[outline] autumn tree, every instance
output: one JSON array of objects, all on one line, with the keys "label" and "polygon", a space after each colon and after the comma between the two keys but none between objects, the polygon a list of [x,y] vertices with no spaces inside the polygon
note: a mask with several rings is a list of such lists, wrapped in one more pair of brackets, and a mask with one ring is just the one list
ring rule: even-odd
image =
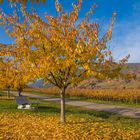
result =
[{"label": "autumn tree", "polygon": [[112,35],[112,30],[114,23],[116,13],[113,14],[111,21],[106,32],[102,37],[99,33],[99,24],[95,22],[90,23],[90,15],[94,13],[95,4],[93,5],[89,11],[81,21],[78,20],[78,14],[82,4],[82,0],[80,0],[78,4],[72,4],[73,8],[72,12],[65,12],[61,4],[56,0],[55,5],[58,15],[56,16],[46,14],[46,19],[48,21],[43,20],[33,9],[31,13],[27,12],[26,8],[23,4],[20,9],[23,17],[21,22],[19,19],[18,14],[14,11],[13,15],[7,15],[1,12],[1,25],[7,25],[7,33],[12,37],[16,38],[15,43],[19,48],[19,52],[26,52],[23,58],[27,60],[27,62],[32,64],[35,75],[39,78],[43,78],[46,82],[49,82],[56,86],[60,89],[61,107],[61,122],[65,122],[65,98],[66,90],[69,85],[73,85],[78,83],[84,79],[86,79],[92,76],[98,79],[109,78],[113,78],[119,76],[123,64],[127,61],[128,57],[125,58],[117,62],[114,61],[111,50],[107,46],[107,42],[111,39]]},{"label": "autumn tree", "polygon": [[11,78],[9,74],[10,68],[10,62],[8,62],[9,56],[8,58],[8,54],[7,56],[5,55],[9,53],[8,52],[7,50],[9,47],[8,45],[0,44],[0,88],[2,89],[6,88],[4,89],[7,89],[7,95],[9,98],[10,91],[10,87],[11,89],[12,83],[13,83],[11,79],[13,76],[12,74],[11,76]]},{"label": "autumn tree", "polygon": [[[32,72],[27,68],[32,66],[28,63],[30,61],[25,61],[26,59],[23,60],[24,59],[21,60],[19,49],[14,45],[10,45],[0,44],[0,88],[3,89],[7,89],[9,96],[10,90],[10,88],[13,88],[18,90],[18,95],[20,96],[23,89],[28,83],[29,82],[34,80],[32,80],[34,76],[33,74],[32,76]],[[25,57],[24,54],[23,56]],[[20,56],[17,56],[18,55]],[[21,62],[22,61],[22,64]]]}]

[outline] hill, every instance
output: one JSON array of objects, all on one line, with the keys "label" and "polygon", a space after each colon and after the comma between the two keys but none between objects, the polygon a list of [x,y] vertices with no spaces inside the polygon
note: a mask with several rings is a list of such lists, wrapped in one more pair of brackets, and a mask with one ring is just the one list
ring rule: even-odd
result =
[{"label": "hill", "polygon": [[98,81],[93,78],[86,80],[82,81],[78,86],[77,84],[77,88],[99,88],[103,89],[106,88],[104,89],[113,88],[140,88],[140,63],[129,63],[128,62],[127,67],[124,71],[127,73],[132,73],[136,75],[136,78],[135,79],[127,80],[128,81],[121,79],[116,79],[110,80]]}]

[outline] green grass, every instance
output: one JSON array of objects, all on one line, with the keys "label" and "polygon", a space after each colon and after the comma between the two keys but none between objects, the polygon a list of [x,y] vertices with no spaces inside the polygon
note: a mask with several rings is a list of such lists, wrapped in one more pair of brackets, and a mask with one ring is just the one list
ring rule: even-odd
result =
[{"label": "green grass", "polygon": [[[80,101],[84,101],[96,103],[101,104],[106,104],[115,105],[129,107],[136,108],[140,108],[140,103],[135,104],[135,103],[128,102],[114,101],[109,100],[111,101],[99,100],[92,98],[83,97],[81,96],[82,97],[78,96],[72,96],[66,95],[66,99],[67,99],[75,101],[73,100],[77,101],[76,100]],[[59,98],[60,97],[58,93],[58,95],[56,94],[54,95],[53,93],[52,95],[45,93],[38,92],[32,91],[33,92],[29,91],[31,92],[26,91],[25,92],[37,95],[40,95],[45,97],[46,96],[50,96],[55,98]]]},{"label": "green grass", "polygon": [[[7,91],[0,91],[0,97],[3,96],[8,96]],[[14,96],[12,95],[14,94],[9,94],[10,97]]]},{"label": "green grass", "polygon": [[[86,118],[87,120],[91,120],[96,121],[96,118],[99,122],[99,120],[107,122],[116,123],[120,123],[126,127],[131,128],[135,128],[139,129],[140,127],[140,119],[136,119],[127,117],[124,117],[114,113],[102,112],[92,110],[84,109],[79,107],[75,107],[67,105],[66,108],[66,115],[73,115],[80,118]],[[17,108],[17,104],[16,104],[15,100],[0,100],[0,113],[3,112],[7,113],[14,112],[22,112],[20,113],[24,112],[28,114],[34,114],[39,115],[37,114],[48,115],[60,115],[60,104],[58,103],[51,102],[39,100],[37,99],[31,99],[31,101],[35,101],[40,102],[39,108],[38,109],[30,110],[19,110],[15,108]]]}]

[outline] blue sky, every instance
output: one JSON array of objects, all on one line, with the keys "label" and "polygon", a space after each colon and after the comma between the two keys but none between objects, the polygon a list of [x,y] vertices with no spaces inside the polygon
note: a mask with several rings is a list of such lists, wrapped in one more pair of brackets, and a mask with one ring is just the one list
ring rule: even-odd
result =
[{"label": "blue sky", "polygon": [[[79,20],[83,18],[85,14],[95,2],[97,4],[97,8],[95,10],[95,14],[91,17],[91,21],[95,20],[101,24],[101,34],[103,34],[106,30],[113,12],[115,11],[117,12],[117,16],[113,32],[113,36],[111,41],[107,44],[112,48],[113,54],[113,55],[117,60],[128,54],[132,55],[131,56],[129,60],[129,62],[131,62],[140,63],[140,11],[140,0],[83,0],[83,4],[81,10],[79,14]],[[28,10],[31,6],[35,8],[39,14],[39,15],[43,17],[44,13],[46,12],[50,14],[55,15],[57,14],[54,5],[54,0],[47,0],[46,4],[36,4],[32,5],[29,1],[27,4]],[[1,26],[0,29],[0,42],[3,43],[11,43],[14,41],[6,35],[4,30]],[[75,0],[59,0],[60,2],[64,7],[65,11],[71,11],[72,9],[72,3],[77,1]],[[11,13],[11,9],[7,1],[5,0],[4,4],[0,4],[0,8],[1,8],[7,13]]]}]

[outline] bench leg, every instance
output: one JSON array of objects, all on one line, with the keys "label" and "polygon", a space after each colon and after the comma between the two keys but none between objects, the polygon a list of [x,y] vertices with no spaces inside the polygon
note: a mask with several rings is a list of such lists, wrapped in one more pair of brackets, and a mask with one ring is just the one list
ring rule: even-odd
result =
[{"label": "bench leg", "polygon": [[18,105],[17,109],[18,108],[19,109],[23,109],[25,107],[22,105]]},{"label": "bench leg", "polygon": [[25,105],[25,108],[23,109],[34,109],[30,106],[32,105]]}]

